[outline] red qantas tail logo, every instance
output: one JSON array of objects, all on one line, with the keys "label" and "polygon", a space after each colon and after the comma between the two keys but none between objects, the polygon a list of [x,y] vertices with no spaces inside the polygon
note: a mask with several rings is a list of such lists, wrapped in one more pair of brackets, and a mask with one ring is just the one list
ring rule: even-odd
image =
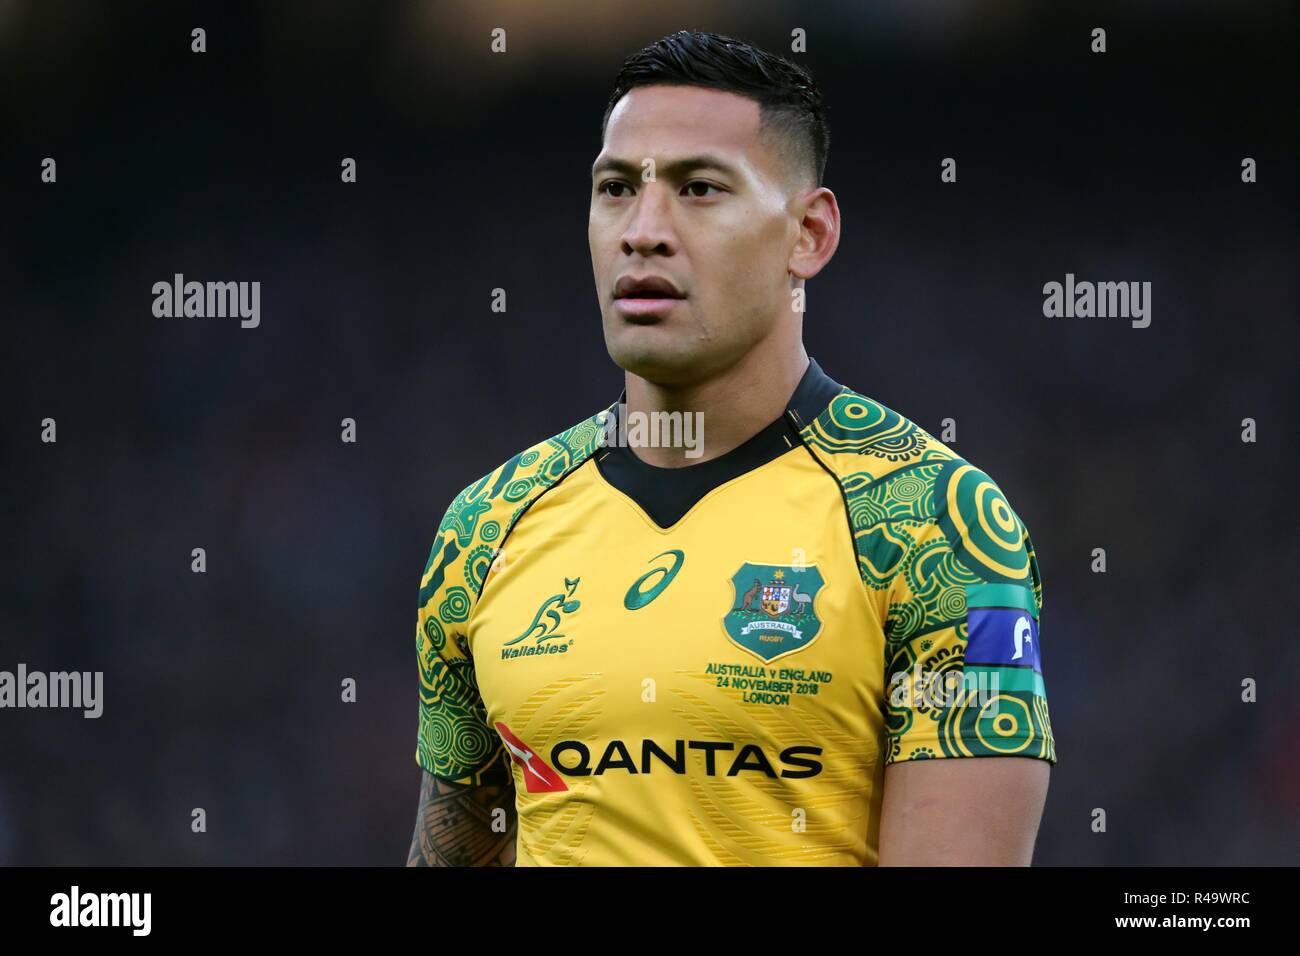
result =
[{"label": "red qantas tail logo", "polygon": [[527,791],[531,793],[568,791],[568,788],[562,778],[529,747],[525,744],[502,722],[496,722],[495,726],[513,759],[522,769]]}]

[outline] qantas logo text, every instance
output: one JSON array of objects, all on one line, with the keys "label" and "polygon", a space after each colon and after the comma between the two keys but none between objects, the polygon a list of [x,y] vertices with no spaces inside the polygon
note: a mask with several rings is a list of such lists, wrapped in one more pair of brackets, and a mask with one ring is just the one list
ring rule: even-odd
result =
[{"label": "qantas logo text", "polygon": [[740,746],[731,741],[675,740],[665,746],[649,738],[630,744],[620,739],[611,739],[597,755],[586,743],[575,740],[558,741],[550,750],[549,762],[545,762],[532,748],[522,742],[504,723],[498,722],[496,726],[514,762],[520,765],[528,792],[554,792],[568,789],[559,775],[570,777],[600,775],[611,772],[646,774],[654,772],[701,773],[706,776],[736,776],[748,772],[771,778],[800,779],[819,775],[824,767],[817,758],[824,752],[821,747],[802,745],[786,747],[773,757],[758,744],[751,743]]}]

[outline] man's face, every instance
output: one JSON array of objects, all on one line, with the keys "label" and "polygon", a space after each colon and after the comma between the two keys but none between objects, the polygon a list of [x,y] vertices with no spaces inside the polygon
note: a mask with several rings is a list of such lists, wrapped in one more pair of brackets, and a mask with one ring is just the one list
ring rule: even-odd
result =
[{"label": "man's face", "polygon": [[[594,165],[589,220],[589,241],[607,348],[618,366],[658,384],[687,384],[732,365],[792,313],[789,256],[799,234],[799,221],[789,210],[788,176],[782,158],[768,137],[759,138],[760,106],[754,101],[735,94],[696,87],[659,85],[634,88],[616,104],[607,125],[603,148]],[[666,279],[682,297],[672,299],[645,289],[620,298],[617,284],[647,277]],[[653,182],[643,179],[648,160],[653,160]]]}]

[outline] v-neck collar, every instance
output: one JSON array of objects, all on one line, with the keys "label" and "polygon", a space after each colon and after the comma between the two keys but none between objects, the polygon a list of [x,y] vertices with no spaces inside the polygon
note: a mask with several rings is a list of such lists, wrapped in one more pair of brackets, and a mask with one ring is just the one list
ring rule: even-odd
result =
[{"label": "v-neck collar", "polygon": [[[800,445],[799,431],[817,416],[844,387],[827,375],[812,357],[789,400],[784,413],[743,443],[720,456],[697,464],[673,468],[651,465],[640,459],[630,448],[616,444],[596,454],[596,465],[604,479],[636,502],[660,528],[669,528],[682,518],[696,502],[713,489],[770,461]],[[625,387],[618,400],[608,409],[613,421],[607,426],[607,434],[618,434],[618,411],[626,405]]]}]

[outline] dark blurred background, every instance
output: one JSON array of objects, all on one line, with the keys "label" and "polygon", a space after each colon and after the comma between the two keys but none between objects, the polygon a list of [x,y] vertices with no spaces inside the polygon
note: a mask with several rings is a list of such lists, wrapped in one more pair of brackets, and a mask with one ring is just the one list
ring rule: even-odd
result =
[{"label": "dark blurred background", "polygon": [[[955,449],[995,477],[1034,535],[1045,583],[1044,662],[1059,755],[1035,857],[1040,864],[1288,864],[1300,861],[1300,654],[1295,469],[1297,314],[1295,9],[1284,3],[1093,5],[1083,14],[1051,2],[562,2],[170,4],[0,0],[0,283],[4,456],[0,669],[105,671],[104,716],[88,721],[77,711],[0,710],[0,864],[402,864],[417,800],[415,622],[417,586],[437,524],[454,493],[513,454],[613,402],[623,381],[604,349],[585,233],[602,110],[623,57],[681,28],[724,32],[788,55],[791,29],[807,30],[807,64],[826,92],[833,138],[826,183],[839,196],[845,227],[837,257],[809,286],[806,344],[828,373],[935,431],[956,418]],[[180,272],[189,279],[261,281],[261,327],[242,330],[237,319],[155,319],[151,286]],[[1080,279],[1152,282],[1153,323],[1042,316],[1042,286],[1070,272]],[[958,159],[958,184],[939,183],[939,160]],[[339,183],[341,158],[357,158],[359,183]],[[1107,29],[1109,53],[1089,53],[1094,26]],[[39,182],[44,157],[57,159],[58,185]],[[191,28],[207,29],[207,53],[190,53]],[[208,833],[190,833],[192,808],[206,808]],[[58,444],[39,441],[43,418],[57,419]],[[358,443],[340,442],[342,418],[357,419]],[[190,572],[192,548],[207,549],[208,573]],[[489,52],[492,28],[506,28],[507,53]],[[1259,183],[1240,182],[1245,156],[1258,161]],[[1258,703],[1240,701],[1244,677],[1258,680]],[[508,290],[508,313],[489,310],[495,287]],[[1244,417],[1258,421],[1258,443],[1240,441]],[[1089,571],[1096,547],[1107,549],[1108,573]],[[339,701],[345,677],[357,679],[357,703]],[[1107,810],[1107,833],[1092,832],[1093,808]]]}]

